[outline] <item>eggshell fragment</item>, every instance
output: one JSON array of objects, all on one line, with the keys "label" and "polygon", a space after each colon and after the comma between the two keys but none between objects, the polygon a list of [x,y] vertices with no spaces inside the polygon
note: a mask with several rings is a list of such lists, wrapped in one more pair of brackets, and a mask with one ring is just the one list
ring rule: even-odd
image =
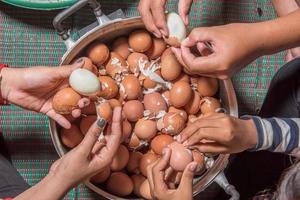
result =
[{"label": "eggshell fragment", "polygon": [[124,72],[124,71],[128,71],[127,66],[126,60],[120,55],[119,54],[115,52],[111,52],[109,58],[105,64],[105,68],[108,75],[109,75],[113,78],[115,78],[117,74],[120,74]]},{"label": "eggshell fragment", "polygon": [[193,90],[193,94],[192,97],[188,103],[184,106],[185,111],[189,114],[194,114],[198,113],[198,112],[200,109],[200,96],[198,92],[194,91]]},{"label": "eggshell fragment", "polygon": [[130,137],[129,141],[128,146],[130,149],[136,149],[142,145],[143,145],[140,139],[133,133]]},{"label": "eggshell fragment", "polygon": [[156,136],[151,142],[151,147],[152,151],[159,155],[162,155],[162,152],[164,148],[165,148],[175,140],[172,139],[174,138],[169,135],[165,134],[163,134]]},{"label": "eggshell fragment", "polygon": [[148,200],[152,199],[151,193],[150,190],[150,185],[148,179],[147,179],[141,184],[140,189],[140,195],[144,198]]},{"label": "eggshell fragment", "polygon": [[143,155],[141,152],[130,152],[129,156],[129,160],[126,168],[128,172],[133,173],[137,173],[135,174],[139,173],[139,171],[140,161]]},{"label": "eggshell fragment", "polygon": [[71,114],[72,110],[78,108],[78,102],[81,98],[81,96],[75,91],[71,88],[67,87],[57,92],[54,96],[52,102],[53,109],[58,113],[63,114]]},{"label": "eggshell fragment", "polygon": [[117,53],[123,57],[124,59],[128,59],[126,58],[128,57],[130,53],[129,48],[128,39],[125,37],[120,37],[115,40],[114,41],[112,45],[112,51],[116,52]]},{"label": "eggshell fragment", "polygon": [[143,30],[136,30],[130,34],[128,39],[129,45],[135,52],[140,52],[142,53],[148,50],[152,45],[152,39],[150,35],[147,31]]},{"label": "eggshell fragment", "polygon": [[182,41],[186,38],[187,32],[185,25],[183,21],[179,15],[173,12],[167,14],[167,26],[169,31],[169,35],[167,39],[166,37],[165,40],[169,45],[179,48]]},{"label": "eggshell fragment", "polygon": [[170,98],[170,92],[171,91],[167,90],[163,92],[162,95],[162,96],[169,107],[171,105]]},{"label": "eggshell fragment", "polygon": [[161,65],[160,63],[161,68],[161,72],[162,76],[165,80],[171,81],[174,80],[179,77],[180,73],[181,74],[182,68],[181,64],[178,61],[176,57],[170,49],[166,49],[161,59]]},{"label": "eggshell fragment", "polygon": [[140,197],[141,197],[141,195],[140,191],[142,183],[147,179],[143,176],[141,175],[137,175],[135,174],[131,176],[131,178],[133,182],[134,187],[133,192],[136,195]]},{"label": "eggshell fragment", "polygon": [[126,117],[129,121],[134,122],[139,121],[137,120],[143,117],[144,107],[142,103],[140,101],[136,100],[132,100],[127,102],[126,102],[123,107],[123,111]]},{"label": "eggshell fragment", "polygon": [[158,159],[158,156],[155,154],[150,152],[146,152],[148,153],[144,154],[140,161],[140,171],[146,178],[147,176],[147,167],[153,163]]},{"label": "eggshell fragment", "polygon": [[161,111],[166,111],[167,109],[167,105],[164,99],[160,93],[156,92],[152,93],[144,95],[144,100],[143,100],[145,108],[145,109],[150,111],[152,115],[153,114],[156,115]]},{"label": "eggshell fragment", "polygon": [[147,140],[147,141],[151,139],[155,136],[157,132],[156,123],[154,120],[147,119],[141,118],[143,119],[139,119],[135,125],[134,130],[134,132],[138,138],[143,140]]},{"label": "eggshell fragment", "polygon": [[221,105],[218,99],[211,97],[207,97],[203,98],[200,102],[201,107],[200,107],[202,115],[203,114],[213,113],[217,111],[217,109],[221,108]]},{"label": "eggshell fragment", "polygon": [[98,71],[97,66],[96,66],[92,63],[91,59],[90,59],[87,57],[82,57],[78,59],[74,62],[80,62],[80,60],[83,60],[84,64],[83,64],[82,68],[86,69],[92,72],[97,76],[98,75]]},{"label": "eggshell fragment", "polygon": [[126,167],[127,164],[129,160],[129,153],[127,149],[124,145],[120,145],[114,157],[113,158],[112,162],[110,166],[110,169],[113,171],[119,171]]},{"label": "eggshell fragment", "polygon": [[83,117],[80,122],[80,129],[82,133],[83,134],[85,135],[88,131],[92,124],[97,120],[97,116],[95,115],[88,115],[90,116]]},{"label": "eggshell fragment", "polygon": [[177,108],[183,107],[184,106],[188,103],[192,96],[192,90],[190,86],[187,82],[181,81],[179,81],[174,84],[170,91],[170,96],[171,104]]},{"label": "eggshell fragment", "polygon": [[172,106],[170,106],[168,111],[169,113],[173,112],[181,114],[180,115],[184,120],[185,122],[188,118],[188,116],[186,111],[182,109],[178,109]]},{"label": "eggshell fragment", "polygon": [[122,80],[120,87],[120,94],[124,99],[131,100],[137,99],[140,96],[141,92],[141,86],[139,81],[138,78],[131,74],[127,76]]},{"label": "eggshell fragment", "polygon": [[87,56],[91,59],[93,63],[99,67],[100,66],[108,59],[109,55],[109,51],[108,47],[104,44],[100,42],[95,42],[90,45],[89,46],[87,50]]},{"label": "eggshell fragment", "polygon": [[152,60],[155,59],[159,58],[162,54],[166,48],[166,44],[163,39],[157,38],[152,38],[153,43],[152,44],[151,48],[147,50],[145,54],[149,57],[148,58]]},{"label": "eggshell fragment", "polygon": [[100,96],[106,99],[110,99],[116,97],[119,91],[118,85],[116,83],[111,77],[107,76],[99,76],[99,80],[101,84],[101,87]]},{"label": "eggshell fragment", "polygon": [[103,170],[99,173],[92,177],[91,177],[90,181],[93,183],[97,184],[105,182],[109,177],[111,172],[110,168],[109,167],[105,167],[104,170]]},{"label": "eggshell fragment", "polygon": [[61,133],[60,134],[62,142],[64,145],[70,148],[74,148],[76,146],[82,141],[83,137],[83,136],[79,129],[76,125],[72,124],[70,129],[62,129]]},{"label": "eggshell fragment", "polygon": [[111,193],[118,196],[123,197],[129,195],[133,190],[133,183],[129,176],[126,174],[122,172],[116,172],[112,173],[108,180],[106,184],[107,190]]},{"label": "eggshell fragment", "polygon": [[192,152],[184,147],[183,144],[178,143],[176,142],[172,142],[174,143],[170,144],[170,149],[172,150],[170,160],[170,165],[174,170],[179,171],[184,171],[185,167],[191,162],[193,161]]},{"label": "eggshell fragment", "polygon": [[[173,112],[169,112],[171,113],[167,113],[162,119],[163,127],[162,129],[159,129],[164,133],[172,135],[176,135],[178,134],[184,129],[185,125],[185,120],[181,117],[179,113]],[[159,126],[158,124],[158,128],[160,128]]]},{"label": "eggshell fragment", "polygon": [[129,66],[130,71],[134,74],[137,73],[139,73],[139,62],[144,62],[148,61],[148,57],[144,54],[142,53],[134,52],[132,53],[128,56],[128,57],[127,61]]},{"label": "eggshell fragment", "polygon": [[199,77],[197,83],[197,90],[201,96],[208,97],[214,96],[217,92],[218,90],[218,83],[217,79],[208,77]]}]

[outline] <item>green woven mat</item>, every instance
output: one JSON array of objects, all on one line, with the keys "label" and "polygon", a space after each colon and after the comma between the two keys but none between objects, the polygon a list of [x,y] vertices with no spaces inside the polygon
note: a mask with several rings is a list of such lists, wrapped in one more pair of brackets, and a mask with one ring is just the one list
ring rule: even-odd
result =
[{"label": "green woven mat", "polygon": [[[65,50],[64,46],[52,27],[52,20],[57,13],[55,12],[46,12],[34,11],[12,7],[0,2],[0,63],[6,63],[12,66],[21,67],[36,65],[58,65]],[[34,185],[47,174],[49,168],[52,162],[58,158],[53,146],[49,135],[47,118],[41,115],[26,111],[14,106],[0,108],[0,128],[1,128],[12,155],[13,163],[21,174],[30,185]],[[195,0],[191,12],[191,26],[194,27],[202,25],[213,25],[234,22],[249,22],[262,21],[274,18],[276,16],[269,0],[240,0],[234,1],[204,0]],[[284,53],[259,58],[233,78],[234,85],[237,92],[239,104],[240,113],[254,113],[259,109],[264,98],[271,79],[275,72],[284,62]],[[121,7],[128,17],[137,15],[137,7],[138,1],[128,0],[119,1],[115,0],[102,0],[101,3],[105,12],[109,13]],[[94,18],[86,8],[70,20],[70,22],[75,30],[94,21]],[[71,190],[66,197],[66,199],[100,199],[81,184],[80,186]],[[175,10],[177,5],[176,1],[173,0],[168,3],[168,10]],[[262,10],[260,17],[258,9]]]}]

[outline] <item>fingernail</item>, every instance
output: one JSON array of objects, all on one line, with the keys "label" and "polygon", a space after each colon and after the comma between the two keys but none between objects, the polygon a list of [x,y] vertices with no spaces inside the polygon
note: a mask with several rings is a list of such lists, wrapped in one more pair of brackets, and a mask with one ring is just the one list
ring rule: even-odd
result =
[{"label": "fingernail", "polygon": [[188,25],[189,23],[189,19],[187,15],[185,18],[185,24]]},{"label": "fingernail", "polygon": [[160,29],[160,32],[166,37],[167,37],[167,33],[162,29]]},{"label": "fingernail", "polygon": [[197,163],[194,163],[190,165],[189,169],[191,172],[195,172],[197,168]]},{"label": "fingernail", "polygon": [[176,139],[178,141],[176,142],[181,142],[181,135],[178,135]]},{"label": "fingernail", "polygon": [[186,141],[182,144],[186,147],[188,146],[188,141]]},{"label": "fingernail", "polygon": [[153,32],[153,33],[157,38],[161,38],[161,34],[156,32]]},{"label": "fingernail", "polygon": [[106,124],[106,120],[102,118],[99,118],[97,121],[97,126],[101,128],[104,128]]}]

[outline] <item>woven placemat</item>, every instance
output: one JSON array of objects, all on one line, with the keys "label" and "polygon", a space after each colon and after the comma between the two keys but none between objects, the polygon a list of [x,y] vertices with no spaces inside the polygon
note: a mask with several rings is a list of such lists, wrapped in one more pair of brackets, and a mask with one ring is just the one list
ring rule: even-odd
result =
[{"label": "woven placemat", "polygon": [[[52,26],[52,20],[58,12],[44,12],[22,9],[13,7],[0,2],[0,63],[6,63],[15,67],[21,67],[39,65],[47,65],[54,66],[58,65],[65,50],[65,48],[61,40],[55,32]],[[52,144],[48,129],[48,122],[47,118],[39,114],[33,113],[14,106],[8,106],[0,108],[0,126],[12,156],[13,163],[21,174],[30,185],[34,185],[46,175],[50,166],[58,157]],[[207,25],[215,25],[236,22],[254,22],[267,20],[276,17],[270,0],[244,0],[230,1],[208,0],[195,0],[191,12],[191,27]],[[274,55],[261,57],[252,63],[233,78],[234,86],[236,90],[241,114],[248,113],[253,114],[259,109],[267,91],[271,78],[279,67],[283,65],[284,61],[284,52]],[[102,7],[105,13],[110,13],[120,8],[125,12],[126,16],[133,16],[137,15],[137,7],[138,1],[128,0],[116,1],[118,0],[101,0]],[[95,20],[88,9],[83,9],[69,21],[74,30],[78,29],[86,25]],[[99,199],[99,196],[94,194],[81,184],[69,192],[65,199]],[[168,10],[176,10],[177,5],[177,1],[168,1]]]}]

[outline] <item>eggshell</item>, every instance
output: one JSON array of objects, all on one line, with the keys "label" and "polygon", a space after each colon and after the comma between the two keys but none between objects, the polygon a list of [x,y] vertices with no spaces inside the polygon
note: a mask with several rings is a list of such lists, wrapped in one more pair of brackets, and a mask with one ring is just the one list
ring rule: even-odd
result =
[{"label": "eggshell", "polygon": [[188,116],[186,111],[182,109],[178,109],[172,106],[170,106],[168,111],[169,113],[173,112],[181,114],[180,115],[184,120],[185,122],[188,118]]},{"label": "eggshell", "polygon": [[116,75],[122,73],[122,72],[127,70],[127,65],[126,61],[122,56],[115,52],[111,52],[109,58],[105,64],[105,68],[108,75],[109,75],[113,78],[115,78]]},{"label": "eggshell", "polygon": [[148,110],[153,114],[157,115],[160,111],[166,111],[167,109],[167,105],[164,99],[160,93],[156,92],[152,93],[144,95],[144,99],[143,102],[146,110]]},{"label": "eggshell", "polygon": [[115,172],[113,173],[112,173],[108,180],[106,184],[107,190],[111,193],[118,196],[123,197],[129,195],[133,190],[133,183],[129,176],[122,172]]},{"label": "eggshell", "polygon": [[120,103],[121,102],[116,99],[109,99],[108,101],[110,104],[112,108],[113,109],[117,107],[121,107],[123,105]]},{"label": "eggshell", "polygon": [[148,179],[147,179],[141,184],[140,189],[140,195],[144,198],[148,200],[152,199],[151,193],[150,190],[150,185]]},{"label": "eggshell", "polygon": [[170,96],[171,104],[177,108],[183,107],[184,106],[188,103],[192,96],[192,90],[190,86],[187,82],[181,81],[179,81],[174,84],[170,91]]},{"label": "eggshell", "polygon": [[123,57],[124,59],[128,59],[126,58],[128,57],[130,53],[129,48],[128,39],[125,37],[120,37],[116,39],[113,42],[112,47],[112,51],[116,52],[117,53]]},{"label": "eggshell", "polygon": [[131,178],[133,182],[134,187],[133,192],[136,195],[140,197],[141,197],[140,191],[142,183],[147,179],[143,176],[141,175],[137,175],[135,174],[131,176]]},{"label": "eggshell", "polygon": [[52,103],[53,108],[57,113],[64,114],[71,114],[72,110],[78,108],[78,102],[81,98],[81,96],[75,91],[71,88],[67,87],[67,88],[62,89],[55,94],[53,98]]},{"label": "eggshell", "polygon": [[88,115],[90,116],[83,117],[80,122],[80,126],[79,124],[81,132],[81,133],[85,135],[88,131],[91,125],[97,120],[97,116],[95,115]]},{"label": "eggshell", "polygon": [[166,18],[168,30],[169,30],[169,34],[168,38],[165,38],[165,41],[170,45],[179,48],[182,41],[186,38],[187,32],[185,25],[183,21],[179,15],[177,13],[171,12],[172,13],[168,13]]},{"label": "eggshell", "polygon": [[137,99],[140,96],[141,92],[141,86],[139,81],[138,78],[131,74],[127,76],[122,80],[120,87],[120,94],[124,99],[131,100]]},{"label": "eggshell", "polygon": [[124,145],[120,145],[114,157],[113,158],[112,162],[110,166],[110,169],[113,171],[119,171],[126,167],[127,164],[129,160],[129,153],[127,149]]},{"label": "eggshell", "polygon": [[132,131],[132,126],[128,120],[124,120],[122,124],[123,140],[123,141],[128,139]]},{"label": "eggshell", "polygon": [[140,161],[143,155],[141,152],[130,152],[129,156],[129,160],[126,168],[128,172],[133,173],[139,174],[137,173],[141,172],[139,171]]},{"label": "eggshell", "polygon": [[183,81],[189,83],[190,83],[190,78],[187,74],[183,73],[181,73],[176,79],[171,82],[174,83],[175,83],[179,81]]},{"label": "eggshell", "polygon": [[96,107],[94,102],[90,102],[90,103],[89,105],[82,108],[81,109],[81,113],[85,115],[96,115]]},{"label": "eggshell", "polygon": [[142,144],[139,138],[133,133],[130,137],[128,145],[129,148],[134,149],[135,149],[141,146]]},{"label": "eggshell", "polygon": [[127,102],[126,102],[123,107],[123,111],[126,117],[129,121],[134,122],[139,121],[137,120],[143,117],[144,107],[142,103],[140,101],[136,100],[132,100]]},{"label": "eggshell", "polygon": [[97,184],[105,182],[109,177],[111,173],[111,171],[109,167],[105,167],[104,170],[103,170],[99,173],[92,177],[91,177],[90,181],[93,183]]},{"label": "eggshell", "polygon": [[62,129],[60,134],[62,142],[64,145],[70,148],[73,148],[79,144],[82,140],[84,136],[82,134],[79,129],[76,125],[72,124],[70,129]]},{"label": "eggshell", "polygon": [[194,114],[198,113],[198,112],[200,109],[200,96],[198,92],[194,91],[193,90],[193,94],[192,97],[188,103],[184,106],[185,111],[189,114]]},{"label": "eggshell", "polygon": [[138,138],[143,140],[147,140],[147,141],[151,139],[155,136],[157,132],[156,123],[154,120],[150,120],[142,118],[143,119],[139,119],[135,125],[134,130],[134,132]]},{"label": "eggshell", "polygon": [[169,107],[171,105],[170,98],[170,92],[171,91],[167,90],[163,92],[162,95],[162,96]]},{"label": "eggshell", "polygon": [[196,163],[197,161],[197,170],[196,170],[198,173],[203,171],[204,169],[205,171],[205,160],[204,155],[197,150],[192,150],[192,153],[193,159]]},{"label": "eggshell", "polygon": [[101,87],[100,96],[106,99],[110,99],[116,97],[118,94],[119,90],[118,86],[115,81],[111,77],[107,76],[99,76],[99,80],[101,84]]},{"label": "eggshell", "polygon": [[203,96],[207,97],[213,96],[217,93],[218,89],[218,80],[214,78],[206,77],[199,77],[197,83],[197,90],[201,96]]},{"label": "eggshell", "polygon": [[80,62],[82,59],[84,62],[84,63],[82,67],[83,68],[88,70],[92,72],[97,76],[98,75],[98,71],[97,66],[96,66],[92,63],[91,59],[90,59],[87,57],[82,57],[78,59],[73,63],[78,62]]},{"label": "eggshell", "polygon": [[202,115],[203,114],[214,113],[219,108],[221,108],[221,105],[218,99],[211,97],[206,97],[204,98],[200,101],[201,107],[200,107]]},{"label": "eggshell", "polygon": [[129,36],[128,40],[130,48],[131,48],[136,52],[145,52],[149,49],[151,48],[152,44],[152,39],[150,35],[147,31],[143,30],[137,30],[133,32],[132,32]]},{"label": "eggshell", "polygon": [[191,162],[193,161],[192,152],[184,147],[183,144],[178,143],[176,142],[172,142],[174,143],[170,144],[170,149],[172,150],[170,160],[170,165],[174,170],[179,171],[184,171],[185,167]]},{"label": "eggshell", "polygon": [[87,57],[89,57],[95,65],[100,66],[108,59],[109,55],[109,51],[108,47],[104,44],[100,42],[93,42],[87,49]]},{"label": "eggshell", "polygon": [[146,51],[146,56],[147,54],[148,58],[152,60],[155,59],[159,58],[162,54],[166,48],[166,44],[163,39],[157,38],[152,38],[153,43],[152,44],[151,48]]},{"label": "eggshell", "polygon": [[106,120],[106,121],[110,121],[112,119],[113,111],[108,101],[104,101],[106,102],[103,102],[97,105],[96,109],[97,113],[98,116]]},{"label": "eggshell", "polygon": [[167,113],[163,118],[163,127],[164,127],[161,131],[164,133],[172,135],[176,135],[178,134],[184,129],[185,125],[185,120],[181,117],[179,113],[175,112],[169,112],[171,113]]},{"label": "eggshell", "polygon": [[155,154],[150,152],[146,152],[148,153],[144,154],[140,161],[140,171],[146,178],[147,176],[147,167],[153,163],[159,158],[158,155]]},{"label": "eggshell", "polygon": [[169,135],[165,134],[160,134],[162,135],[157,135],[151,142],[151,147],[152,151],[159,155],[163,155],[162,154],[163,149],[173,142],[174,140],[172,139],[174,138]]},{"label": "eggshell", "polygon": [[181,64],[178,61],[176,57],[173,53],[174,52],[170,52],[170,50],[165,50],[168,52],[165,52],[163,56],[161,58],[161,62],[160,67],[161,65],[161,71],[162,77],[166,80],[170,81],[174,80],[179,77],[180,73],[181,74],[182,68]]},{"label": "eggshell", "polygon": [[135,73],[139,73],[139,61],[142,62],[149,61],[148,57],[144,54],[142,53],[134,52],[132,53],[131,53],[128,57],[127,61],[129,66],[130,71],[135,74]]}]

